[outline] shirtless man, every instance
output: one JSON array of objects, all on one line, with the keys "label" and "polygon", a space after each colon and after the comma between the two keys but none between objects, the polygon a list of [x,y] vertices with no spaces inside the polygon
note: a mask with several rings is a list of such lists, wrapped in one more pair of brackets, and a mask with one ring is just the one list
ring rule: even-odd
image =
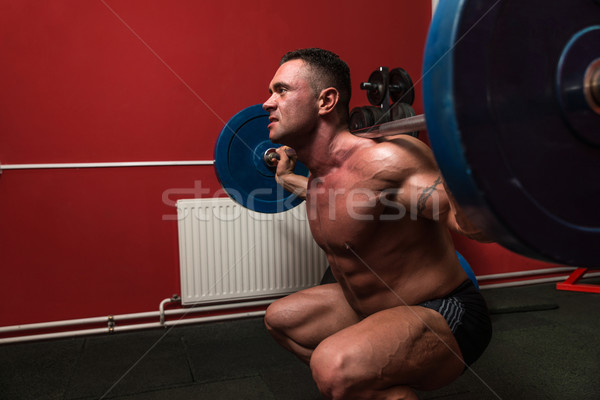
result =
[{"label": "shirtless man", "polygon": [[[262,107],[269,112],[270,141],[286,145],[280,147],[276,178],[283,187],[306,198],[310,227],[315,240],[326,253],[336,283],[325,284],[295,293],[275,302],[266,310],[265,321],[268,330],[279,343],[309,365],[318,388],[325,397],[335,399],[418,399],[413,389],[432,390],[450,383],[481,355],[491,338],[491,327],[485,302],[466,275],[458,260],[448,228],[476,239],[483,239],[481,232],[468,222],[447,190],[430,149],[418,139],[405,135],[392,140],[376,141],[357,137],[348,131],[350,76],[348,66],[333,53],[319,49],[304,49],[286,54],[269,87],[270,97]],[[310,171],[310,179],[293,173],[296,158],[306,164]]]}]

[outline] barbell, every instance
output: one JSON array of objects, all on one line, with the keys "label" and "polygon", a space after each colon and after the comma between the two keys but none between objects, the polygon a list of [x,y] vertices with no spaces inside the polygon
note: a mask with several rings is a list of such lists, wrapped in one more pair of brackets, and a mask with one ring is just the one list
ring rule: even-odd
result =
[{"label": "barbell", "polygon": [[[439,3],[429,30],[425,50],[422,81],[425,114],[384,123],[357,134],[371,139],[426,129],[435,158],[452,193],[469,218],[502,246],[525,256],[568,265],[600,267],[597,251],[600,244],[600,0],[528,0],[444,0]],[[275,184],[273,167],[268,167],[268,150],[275,147],[268,139],[268,114],[257,104],[240,112],[223,128],[215,149],[215,166],[220,182],[233,199],[245,206],[260,212],[281,212],[299,204],[300,200]],[[299,163],[297,172],[307,176],[307,168]]]}]

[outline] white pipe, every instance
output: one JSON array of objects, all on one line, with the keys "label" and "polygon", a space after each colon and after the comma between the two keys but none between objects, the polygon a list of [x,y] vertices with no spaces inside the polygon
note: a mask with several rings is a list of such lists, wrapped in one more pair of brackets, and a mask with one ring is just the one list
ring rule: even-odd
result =
[{"label": "white pipe", "polygon": [[228,320],[242,318],[249,318],[263,316],[265,315],[265,311],[255,311],[242,313],[220,315],[216,316],[202,317],[190,319],[182,319],[171,321],[164,322],[166,326],[175,326],[189,324],[205,322],[210,322]]},{"label": "white pipe", "polygon": [[165,321],[164,306],[166,303],[171,302],[171,298],[167,298],[160,302],[159,307],[159,314],[160,324],[163,325]]},{"label": "white pipe", "polygon": [[[161,317],[161,310],[157,311],[101,317],[97,317],[40,323],[0,327],[0,333],[16,332],[23,331],[65,327],[77,325],[83,325],[113,321],[128,321],[138,319]],[[192,323],[231,319],[247,315],[264,315],[264,310],[259,312],[230,314],[210,317],[203,317],[153,323],[114,326],[112,331],[122,331]],[[165,316],[184,315],[201,312],[214,311],[235,308],[243,308],[268,305],[275,300],[271,299],[237,304],[222,304],[210,306],[186,308],[162,311]],[[0,344],[23,341],[48,339],[110,332],[109,326],[102,328],[24,336],[0,339]],[[497,279],[508,279],[518,277],[534,276],[543,274],[573,271],[574,267],[565,267],[563,268],[555,268],[505,273],[479,276],[477,281],[483,281]],[[557,277],[543,278],[493,284],[480,285],[480,289],[488,289],[519,286],[565,280],[569,276],[559,276]],[[586,273],[585,277],[600,277],[600,272]],[[161,306],[172,300],[171,298],[162,301]]]},{"label": "white pipe", "polygon": [[185,315],[193,311],[194,313],[198,312],[209,311],[223,310],[228,309],[241,308],[245,308],[257,306],[262,306],[271,304],[275,299],[268,300],[264,300],[242,303],[222,304],[218,305],[198,307],[169,310],[164,311],[166,315],[179,315],[183,314]]},{"label": "white pipe", "polygon": [[520,271],[505,273],[487,275],[477,276],[477,279],[479,282],[489,280],[503,279],[507,279],[526,276],[531,276],[565,272],[573,271],[577,268],[573,267],[558,267],[556,268],[540,269],[536,270]]},{"label": "white pipe", "polygon": [[0,172],[4,170],[45,169],[61,169],[84,168],[109,168],[132,167],[146,167],[169,166],[187,166],[210,165],[214,165],[214,160],[202,160],[200,161],[160,161],[138,162],[111,162],[89,163],[51,163],[29,164],[0,164]]},{"label": "white pipe", "polygon": [[27,341],[44,340],[98,334],[114,332],[121,332],[169,326],[181,325],[205,322],[210,322],[263,316],[265,311],[250,312],[231,314],[190,319],[182,319],[174,321],[167,321],[164,325],[159,322],[153,323],[129,325],[125,326],[115,326],[112,330],[109,328],[102,328],[44,334],[32,335],[0,339],[0,344],[7,344]]},{"label": "white pipe", "polygon": [[[555,277],[541,278],[536,279],[515,281],[516,282],[507,282],[495,284],[490,284],[480,285],[480,290],[489,289],[510,287],[523,286],[535,284],[544,283],[554,282],[566,280],[570,276],[559,276]],[[595,273],[589,273],[584,276],[587,278],[597,277],[600,276],[600,271]]]},{"label": "white pipe", "polygon": [[51,328],[64,327],[76,325],[84,325],[97,323],[108,322],[108,317],[95,317],[91,318],[77,319],[69,320],[38,323],[0,327],[0,333],[14,332],[24,330],[50,329]]},{"label": "white pipe", "polygon": [[140,324],[117,326],[114,327],[113,332],[122,332],[135,330],[156,328],[182,325],[198,323],[210,322],[253,317],[260,316],[264,316],[265,311],[256,311],[252,312],[247,312],[228,314],[213,316],[202,317],[186,319],[181,318],[181,319],[171,321],[167,321],[162,324],[159,322]]},{"label": "white pipe", "polygon": [[[151,312],[146,312],[120,315],[99,317],[95,317],[80,319],[38,323],[0,327],[0,333],[4,333],[55,328],[59,328],[76,325],[86,325],[98,323],[108,323],[111,317],[113,321],[128,321],[137,319],[152,318],[160,317],[160,311],[153,311]],[[166,316],[174,315],[184,315],[202,312],[215,311],[236,308],[246,308],[271,304],[275,300],[262,300],[243,303],[225,304],[169,310],[163,311]]]},{"label": "white pipe", "polygon": [[509,287],[522,286],[541,283],[545,283],[558,281],[562,280],[567,279],[568,276],[561,276],[559,277],[541,278],[522,281],[511,282],[507,282],[495,284],[480,285],[481,290],[487,289],[502,288]]},{"label": "white pipe", "polygon": [[92,329],[73,331],[58,332],[49,334],[44,334],[24,336],[4,338],[0,339],[0,344],[7,344],[27,341],[31,341],[49,339],[54,339],[77,336],[91,335],[103,333],[107,333],[109,328],[95,328],[97,329]]},{"label": "white pipe", "polygon": [[160,325],[164,325],[165,320],[165,316],[164,305],[171,302],[181,302],[181,298],[176,294],[169,298],[165,299],[159,303],[159,313]]}]

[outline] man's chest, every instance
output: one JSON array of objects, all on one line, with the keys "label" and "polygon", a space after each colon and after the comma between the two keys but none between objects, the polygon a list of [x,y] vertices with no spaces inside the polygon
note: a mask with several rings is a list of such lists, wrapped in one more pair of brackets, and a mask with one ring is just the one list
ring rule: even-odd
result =
[{"label": "man's chest", "polygon": [[403,215],[393,200],[393,190],[387,190],[380,182],[345,173],[346,174],[335,174],[310,180],[307,196],[307,209],[309,221],[314,238],[320,245],[330,247],[342,247],[347,242],[355,243],[364,241],[377,235],[377,231],[382,223],[382,217],[386,220],[390,217]]}]

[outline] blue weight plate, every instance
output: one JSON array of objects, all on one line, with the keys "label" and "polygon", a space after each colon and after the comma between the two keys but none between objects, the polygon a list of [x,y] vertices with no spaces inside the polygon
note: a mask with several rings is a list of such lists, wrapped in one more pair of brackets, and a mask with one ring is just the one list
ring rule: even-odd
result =
[{"label": "blue weight plate", "polygon": [[[232,117],[223,128],[217,141],[215,149],[215,167],[217,176],[224,189],[232,199],[248,209],[263,213],[274,213],[286,211],[300,204],[303,200],[285,190],[274,181],[274,169],[266,166],[263,161],[264,152],[269,148],[275,148],[280,147],[269,141],[268,120],[268,115],[259,103],[242,110]],[[308,169],[303,164],[297,163],[295,172],[308,177]]]},{"label": "blue weight plate", "polygon": [[480,289],[476,276],[474,272],[470,266],[467,260],[457,251],[456,254],[459,261],[463,269],[478,291],[480,290]]},{"label": "blue weight plate", "polygon": [[[600,58],[600,41],[584,33],[600,24],[600,4],[587,0],[502,0],[445,0],[440,2],[431,25],[425,51],[423,88],[430,141],[438,163],[453,194],[470,217],[503,246],[526,256],[563,264],[590,267],[600,267],[597,250],[600,246],[600,213],[597,206],[600,195],[600,148],[585,137],[600,132],[600,116],[583,107],[578,108],[581,100],[565,100],[565,82],[583,82],[582,72],[591,60]],[[578,36],[584,37],[586,41],[579,46]],[[584,117],[583,129],[576,125]],[[579,56],[583,45],[586,57]],[[571,57],[571,47],[578,52]]]}]

